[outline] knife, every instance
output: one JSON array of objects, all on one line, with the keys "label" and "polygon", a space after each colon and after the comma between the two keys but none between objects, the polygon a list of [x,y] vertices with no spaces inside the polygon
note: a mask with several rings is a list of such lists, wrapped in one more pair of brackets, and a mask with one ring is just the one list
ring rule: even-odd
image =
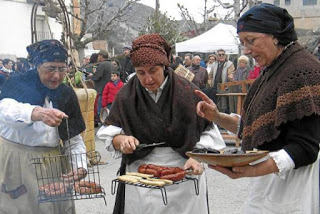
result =
[{"label": "knife", "polygon": [[146,144],[138,144],[140,145],[136,146],[136,150],[139,150],[150,147],[156,147],[157,146],[166,144],[166,142],[162,142],[158,143]]}]

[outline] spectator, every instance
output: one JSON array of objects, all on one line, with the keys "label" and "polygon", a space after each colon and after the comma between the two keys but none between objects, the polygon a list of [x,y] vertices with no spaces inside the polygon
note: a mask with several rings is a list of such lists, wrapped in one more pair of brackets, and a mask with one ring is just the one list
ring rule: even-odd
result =
[{"label": "spectator", "polygon": [[174,63],[169,65],[171,66],[170,67],[174,70],[181,64],[182,65],[183,65],[183,61],[181,57],[179,56],[175,56],[174,61]]},{"label": "spectator", "polygon": [[107,107],[110,111],[111,107],[116,95],[121,88],[123,87],[123,83],[120,78],[120,72],[116,71],[112,71],[111,74],[111,78],[110,82],[107,83],[103,91],[102,100],[102,106],[103,108]]},{"label": "spectator", "polygon": [[184,66],[187,68],[192,66],[192,54],[188,53],[184,56]]},{"label": "spectator", "polygon": [[13,71],[16,72],[23,72],[23,63],[19,61],[15,62],[17,63],[14,63],[13,67]]},{"label": "spectator", "polygon": [[133,48],[129,45],[127,45],[123,47],[123,53],[125,57],[122,61],[122,74],[120,74],[120,77],[123,82],[126,82],[127,80],[127,78],[130,74],[135,73],[134,67],[133,67],[130,56],[130,52],[132,49]]},{"label": "spectator", "polygon": [[122,72],[122,68],[121,64],[118,59],[113,59],[111,62],[111,63],[113,67],[113,68],[114,71],[118,71],[120,76]]},{"label": "spectator", "polygon": [[206,69],[199,65],[201,60],[200,56],[197,55],[192,58],[192,66],[188,68],[191,72],[192,71],[195,76],[194,77],[192,81],[195,85],[197,85],[200,89],[204,89],[206,86],[208,79],[208,74],[206,70]]},{"label": "spectator", "polygon": [[210,54],[208,58],[208,60],[206,64],[207,65],[207,69],[206,67],[208,74],[209,74],[212,67],[214,63],[217,59],[217,56],[214,54]]},{"label": "spectator", "polygon": [[113,69],[111,62],[109,59],[109,55],[107,51],[101,50],[98,54],[98,60],[99,64],[98,65],[95,73],[89,75],[89,78],[93,80],[95,89],[97,92],[97,107],[96,122],[99,121],[100,113],[102,106],[102,96],[103,90],[106,84],[110,81],[111,77],[111,72]]},{"label": "spectator", "polygon": [[10,73],[14,70],[12,70],[13,68],[13,61],[9,59],[5,59],[1,62],[3,62],[3,65],[6,71]]},{"label": "spectator", "polygon": [[[233,64],[231,61],[227,60],[227,56],[224,49],[220,49],[217,51],[218,59],[213,65],[209,74],[208,78],[208,82],[209,86],[214,88],[217,92],[220,92],[220,87],[219,89],[218,84],[230,81],[234,80],[233,79],[233,74],[235,69]],[[221,112],[227,113],[230,111],[229,108],[229,98],[224,96],[221,96],[217,97],[217,103],[218,107]]]},{"label": "spectator", "polygon": [[249,60],[249,58],[247,56],[243,55],[238,58],[238,67],[233,76],[233,80],[235,81],[239,81],[246,80],[248,79],[249,71],[250,71],[250,67],[248,66]]},{"label": "spectator", "polygon": [[248,79],[251,80],[249,79],[254,79],[258,78],[259,74],[260,76],[261,68],[257,62],[253,69],[249,71]]}]

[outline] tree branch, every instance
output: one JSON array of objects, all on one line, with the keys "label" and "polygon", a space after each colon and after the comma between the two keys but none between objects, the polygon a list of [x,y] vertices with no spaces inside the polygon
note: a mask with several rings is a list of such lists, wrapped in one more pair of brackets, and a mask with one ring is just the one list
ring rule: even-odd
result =
[{"label": "tree branch", "polygon": [[222,0],[217,0],[222,7],[226,9],[229,9],[234,7],[233,3],[232,5],[227,5],[224,3],[220,1]]}]

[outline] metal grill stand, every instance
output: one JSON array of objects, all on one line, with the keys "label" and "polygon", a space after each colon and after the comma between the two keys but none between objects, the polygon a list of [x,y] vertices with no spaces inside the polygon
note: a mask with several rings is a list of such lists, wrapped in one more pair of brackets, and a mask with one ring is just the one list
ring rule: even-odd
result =
[{"label": "metal grill stand", "polygon": [[131,185],[140,187],[145,188],[155,189],[159,189],[161,192],[163,202],[166,206],[168,203],[167,195],[166,191],[166,187],[173,185],[176,185],[185,182],[189,181],[193,181],[194,183],[195,191],[196,195],[199,195],[199,185],[198,180],[197,178],[193,178],[189,176],[188,176],[183,179],[179,181],[174,181],[173,184],[168,184],[164,186],[153,186],[144,184],[139,182],[140,183],[135,183],[125,182],[118,179],[116,179],[112,180],[111,189],[111,193],[113,196],[116,192],[118,182],[119,183],[124,183],[127,185]]}]

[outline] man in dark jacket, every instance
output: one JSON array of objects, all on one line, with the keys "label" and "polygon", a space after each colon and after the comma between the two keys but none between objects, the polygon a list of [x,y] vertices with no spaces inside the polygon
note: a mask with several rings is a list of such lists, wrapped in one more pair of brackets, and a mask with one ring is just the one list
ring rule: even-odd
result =
[{"label": "man in dark jacket", "polygon": [[121,76],[121,80],[124,82],[125,82],[127,77],[131,74],[135,72],[135,70],[131,62],[130,53],[130,52],[132,49],[132,47],[128,45],[126,45],[125,47],[124,45],[123,52],[125,57],[122,61],[123,74],[122,72]]},{"label": "man in dark jacket", "polygon": [[197,55],[192,58],[192,66],[191,66],[187,68],[195,74],[194,78],[192,82],[196,85],[201,89],[203,89],[205,88],[208,81],[208,74],[205,68],[201,66],[200,65],[201,60],[200,56]]},{"label": "man in dark jacket", "polygon": [[110,81],[111,77],[112,66],[111,61],[107,58],[109,58],[108,52],[104,50],[101,50],[98,54],[98,60],[99,64],[98,65],[95,73],[88,75],[90,76],[88,77],[94,81],[95,87],[94,87],[97,92],[98,96],[97,116],[97,118],[99,118],[101,109],[102,107],[102,96],[103,90],[106,84]]}]

